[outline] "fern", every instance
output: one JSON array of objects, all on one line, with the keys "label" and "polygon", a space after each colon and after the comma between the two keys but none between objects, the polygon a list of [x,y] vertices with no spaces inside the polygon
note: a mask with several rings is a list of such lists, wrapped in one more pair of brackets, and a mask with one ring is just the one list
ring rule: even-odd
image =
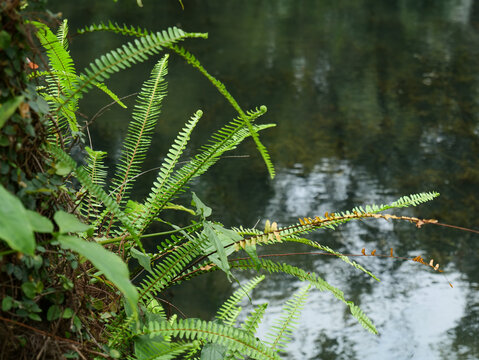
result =
[{"label": "fern", "polygon": [[[201,110],[198,110],[178,135],[167,154],[163,163],[158,173],[158,177],[154,183],[151,191],[145,203],[145,211],[142,217],[139,221],[139,228],[143,230],[173,197],[173,194],[169,193],[165,188],[169,185],[171,175],[183,152],[190,138],[191,133],[203,114]],[[169,195],[170,195],[167,201],[162,201]]]},{"label": "fern", "polygon": [[[270,273],[277,273],[275,272],[285,273],[295,277],[302,281],[307,281],[321,291],[329,291],[339,300],[348,305],[353,316],[355,316],[359,323],[370,332],[377,334],[377,331],[369,318],[363,313],[358,311],[357,306],[352,302],[346,300],[342,291],[331,285],[313,272],[307,272],[297,267],[282,263],[282,264],[271,261],[270,260],[260,259],[260,264],[262,268]],[[241,260],[232,265],[233,268],[244,269],[249,269],[257,267],[251,260]]]},{"label": "fern", "polygon": [[291,340],[292,334],[302,309],[303,309],[310,289],[310,285],[308,285],[299,290],[292,298],[285,303],[283,307],[281,318],[276,321],[269,332],[266,337],[270,339],[268,342],[272,349],[276,349],[278,351],[284,348],[287,343]]},{"label": "fern", "polygon": [[[93,184],[103,187],[105,185],[105,181],[107,174],[106,168],[104,164],[104,160],[107,154],[106,152],[100,151],[95,151],[88,147],[85,147],[86,153],[87,153],[86,164],[83,168],[88,174]],[[98,215],[98,211],[102,205],[99,201],[98,201],[88,192],[85,199],[81,201],[80,212],[84,213],[87,218],[93,217],[94,219]],[[93,216],[92,211],[94,214]]]},{"label": "fern", "polygon": [[171,322],[152,322],[145,326],[141,332],[135,334],[136,336],[145,335],[152,337],[159,335],[173,336],[179,339],[196,340],[200,340],[226,346],[231,351],[237,351],[244,355],[254,359],[279,359],[278,355],[271,349],[268,348],[253,336],[242,330],[212,322],[208,322],[195,319],[189,319]]},{"label": "fern", "polygon": [[154,67],[151,73],[150,79],[145,82],[139,95],[133,113],[126,138],[123,143],[123,148],[112,183],[111,195],[115,197],[118,203],[123,199],[123,203],[127,200],[129,191],[133,185],[135,177],[140,171],[140,167],[144,160],[148,149],[151,143],[152,135],[160,113],[162,101],[166,95],[166,86],[165,77],[167,73],[167,67],[168,55],[165,55]]},{"label": "fern", "polygon": [[[200,153],[185,165],[171,175],[165,183],[163,173],[160,173],[146,201],[146,211],[138,222],[141,233],[145,229],[158,214],[168,202],[172,201],[179,193],[183,192],[187,189],[187,185],[191,180],[207,171],[209,167],[216,163],[224,152],[235,149],[238,144],[242,142],[244,138],[250,135],[247,129],[245,129],[243,122],[235,119],[231,122],[212,135],[210,139],[205,145],[200,148]],[[248,114],[251,121],[264,114],[267,108],[263,107],[262,108]],[[258,131],[273,126],[271,125],[262,125],[255,128]],[[161,187],[162,191],[158,191]]]},{"label": "fern", "polygon": [[36,35],[42,45],[46,51],[52,71],[45,77],[48,84],[48,95],[45,97],[51,108],[57,109],[56,114],[57,118],[56,121],[60,129],[68,128],[74,134],[78,134],[79,128],[75,113],[78,107],[78,103],[77,99],[73,99],[68,105],[64,106],[61,110],[57,108],[61,98],[64,94],[74,88],[78,83],[75,74],[75,69],[73,61],[67,49],[66,37],[68,29],[66,20],[61,27],[57,38],[45,24],[35,21],[29,22],[37,28]]},{"label": "fern", "polygon": [[[230,103],[237,112],[246,125],[265,163],[271,178],[275,177],[275,171],[268,152],[264,145],[261,142],[257,131],[252,125],[249,118],[226,88],[225,85],[211,75],[207,71],[194,56],[183,48],[179,47],[174,44],[164,45],[169,48],[185,59],[190,64],[197,69],[207,78]],[[94,24],[79,31],[81,33],[99,31],[107,31],[141,38],[151,35],[147,30],[125,25],[121,26],[110,22],[107,24],[102,23],[98,24]]]},{"label": "fern", "polygon": [[140,63],[146,60],[154,54],[158,54],[162,48],[170,46],[176,42],[181,41],[187,38],[202,37],[206,35],[199,33],[187,33],[175,27],[167,29],[168,31],[153,33],[137,39],[124,45],[119,48],[108,53],[93,61],[84,71],[80,77],[81,79],[63,98],[57,109],[61,109],[72,100],[80,98],[84,92],[88,91],[94,84],[94,82],[100,82],[108,78],[113,74],[129,67],[136,63]]},{"label": "fern", "polygon": [[218,90],[230,103],[240,116],[246,125],[256,145],[258,150],[262,156],[270,175],[271,179],[275,177],[275,172],[274,167],[271,161],[270,156],[267,150],[261,142],[257,130],[252,125],[249,118],[226,88],[223,83],[222,83],[207,72],[206,70],[194,56],[183,48],[175,45],[172,45],[168,47],[184,58],[187,62],[200,71]]},{"label": "fern", "polygon": [[132,26],[125,25],[121,26],[116,23],[109,21],[108,24],[102,22],[98,24],[94,24],[90,25],[78,30],[78,34],[82,34],[100,31],[108,31],[125,35],[140,37],[146,36],[150,34],[150,30],[142,29],[139,27],[136,28]]},{"label": "fern", "polygon": [[216,315],[216,319],[223,321],[227,325],[233,326],[235,324],[237,316],[238,316],[242,308],[237,306],[248,293],[257,286],[260,282],[264,280],[265,276],[258,276],[251,279],[246,285],[242,286],[231,295],[221,306],[218,311]]},{"label": "fern", "polygon": [[58,160],[66,165],[75,172],[76,177],[83,187],[84,187],[94,196],[103,203],[106,208],[117,217],[128,230],[137,242],[138,246],[142,249],[144,249],[139,241],[136,232],[128,217],[123,213],[116,202],[110,197],[106,193],[99,185],[94,183],[87,172],[82,167],[78,167],[75,161],[61,149],[51,144],[48,149]]},{"label": "fern", "polygon": [[142,282],[138,285],[140,292],[140,299],[144,298],[151,299],[170,285],[172,279],[174,279],[194,258],[200,254],[200,250],[197,245],[191,242],[187,242],[179,246],[178,246],[170,253],[162,258],[162,261],[157,263],[152,269],[152,274],[148,274]]}]

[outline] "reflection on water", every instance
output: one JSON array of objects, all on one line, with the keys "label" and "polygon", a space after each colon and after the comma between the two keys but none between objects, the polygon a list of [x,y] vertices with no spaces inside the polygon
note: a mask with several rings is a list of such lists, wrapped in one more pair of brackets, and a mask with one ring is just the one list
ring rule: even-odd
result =
[{"label": "reflection on water", "polygon": [[[215,208],[216,218],[228,225],[253,226],[257,221],[274,220],[286,225],[300,218],[372,203],[384,203],[410,193],[436,190],[443,195],[432,204],[405,211],[409,215],[438,218],[442,222],[478,229],[479,199],[476,195],[479,183],[479,0],[322,1],[267,0],[258,2],[230,1],[224,2],[188,0],[184,12],[175,1],[146,3],[143,9],[136,8],[133,0],[120,5],[108,1],[82,5],[67,1],[56,7],[71,19],[72,28],[93,21],[111,19],[157,30],[177,24],[189,31],[209,31],[208,41],[189,41],[185,44],[218,78],[222,79],[245,108],[266,104],[269,110],[263,121],[278,122],[278,126],[262,136],[279,171],[276,180],[270,181],[251,143],[240,148],[237,154],[255,154],[249,159],[225,159],[194,185],[199,197]],[[479,359],[479,240],[477,235],[434,227],[415,229],[409,224],[366,221],[346,224],[341,230],[316,233],[312,238],[347,253],[358,253],[362,247],[387,254],[392,246],[397,255],[432,257],[446,269],[447,278],[415,263],[368,258],[361,263],[381,278],[380,284],[334,259],[315,255],[287,258],[287,262],[317,271],[370,314],[381,334],[377,338],[360,329],[343,305],[329,295],[313,291],[289,349],[290,359]],[[235,115],[210,85],[181,61],[172,56],[169,74],[169,94],[146,168],[157,166],[176,132],[198,107],[206,112],[191,143],[194,150],[211,131]],[[188,288],[176,290],[174,302],[192,316],[209,317],[230,287],[221,275],[200,279]],[[129,113],[113,109],[95,122],[91,132],[96,149],[109,150],[113,159],[126,129]],[[266,280],[254,294],[254,302],[271,302],[260,334],[280,312],[281,303],[301,286],[283,275]],[[106,35],[75,37],[71,49],[80,66],[121,42],[119,36]],[[121,96],[135,91],[149,73],[153,61],[130,70],[109,83]],[[84,100],[84,112],[90,117],[109,100],[92,95]],[[140,182],[137,195],[144,196],[154,174]],[[205,294],[194,304],[184,301],[203,289]],[[277,251],[301,251],[290,245]]]}]

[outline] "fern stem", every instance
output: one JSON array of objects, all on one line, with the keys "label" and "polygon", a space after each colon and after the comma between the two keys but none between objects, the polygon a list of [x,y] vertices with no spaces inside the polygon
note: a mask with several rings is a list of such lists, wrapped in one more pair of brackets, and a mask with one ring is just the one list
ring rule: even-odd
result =
[{"label": "fern stem", "polygon": [[[145,238],[149,238],[158,236],[167,235],[173,234],[184,230],[194,228],[199,226],[199,224],[193,224],[191,225],[177,229],[163,232],[144,234],[137,236],[141,239]],[[130,240],[134,239],[134,237],[130,235],[131,236],[121,236],[105,240],[101,240],[96,242],[100,244],[105,245],[115,243],[125,240]]]}]

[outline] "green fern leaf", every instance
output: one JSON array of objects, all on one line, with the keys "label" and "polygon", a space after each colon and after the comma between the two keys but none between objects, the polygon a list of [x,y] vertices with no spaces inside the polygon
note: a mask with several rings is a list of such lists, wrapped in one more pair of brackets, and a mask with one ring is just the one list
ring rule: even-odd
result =
[{"label": "green fern leaf", "polygon": [[181,320],[173,322],[152,322],[145,326],[142,332],[135,335],[148,335],[152,337],[159,335],[163,335],[176,337],[180,339],[193,340],[199,340],[210,343],[213,343],[226,346],[231,351],[236,351],[249,357],[255,359],[279,359],[278,355],[255,338],[243,330],[219,324],[214,322],[210,322],[194,319]]},{"label": "green fern leaf", "polygon": [[225,85],[208,73],[206,70],[194,56],[183,48],[176,45],[171,45],[168,47],[184,58],[187,62],[200,71],[218,90],[230,103],[233,107],[236,110],[247,127],[266,165],[271,178],[274,178],[275,174],[274,166],[271,161],[270,156],[267,150],[261,142],[257,130],[252,125],[249,118],[226,88]]},{"label": "green fern leaf", "polygon": [[[154,183],[151,191],[145,203],[146,210],[141,218],[138,222],[138,228],[143,230],[148,225],[170,201],[172,196],[168,197],[168,193],[165,189],[169,184],[171,175],[183,152],[189,140],[193,130],[203,114],[201,110],[198,110],[195,114],[180,132],[170,148],[158,173],[158,177]],[[168,198],[166,202],[164,198]]]},{"label": "green fern leaf", "polygon": [[141,91],[137,98],[137,103],[133,111],[132,120],[129,125],[128,132],[123,147],[112,184],[111,196],[116,197],[117,202],[123,203],[128,201],[129,191],[133,185],[134,180],[140,171],[148,149],[151,143],[153,132],[160,114],[162,101],[166,95],[166,80],[168,55],[165,55],[154,67],[148,80],[144,83]]},{"label": "green fern leaf", "polygon": [[304,306],[311,286],[307,285],[301,289],[290,299],[284,304],[280,319],[276,320],[270,331],[265,337],[271,339],[267,342],[271,345],[271,348],[279,351],[284,348],[287,343],[291,340],[293,331],[297,323],[297,321]]},{"label": "green fern leaf", "polygon": [[[187,185],[191,180],[207,171],[209,167],[216,163],[224,152],[235,149],[238,144],[242,142],[244,138],[250,135],[249,131],[241,120],[235,119],[212,135],[206,144],[200,148],[200,153],[196,155],[193,159],[169,176],[171,165],[168,169],[168,177],[167,181],[163,181],[165,172],[160,171],[158,178],[146,201],[147,210],[138,222],[141,232],[157,217],[159,213],[167,203],[172,201],[179,193],[183,192],[187,189]],[[264,114],[267,108],[263,107],[261,109],[248,113],[251,121]],[[258,131],[265,129],[274,125],[261,125],[254,128]],[[161,187],[162,191],[158,191]]]},{"label": "green fern leaf", "polygon": [[135,239],[138,246],[142,249],[144,248],[138,238],[137,234],[130,220],[121,210],[116,202],[110,197],[106,193],[98,184],[94,184],[87,171],[85,171],[82,167],[78,167],[75,161],[61,149],[51,144],[48,149],[58,160],[68,165],[75,173],[76,177],[81,184],[83,186],[89,191],[91,195],[95,196],[98,200],[102,202],[105,207],[120,220],[125,227]]},{"label": "green fern leaf", "polygon": [[137,39],[124,45],[119,48],[108,53],[93,61],[84,71],[81,76],[81,80],[74,87],[65,97],[62,97],[62,101],[59,105],[59,109],[63,107],[74,99],[78,99],[93,86],[94,82],[101,82],[120,70],[130,67],[134,64],[143,62],[151,56],[160,52],[162,48],[170,46],[176,42],[181,41],[187,38],[200,37],[205,37],[205,34],[193,33],[187,33],[175,27],[167,29],[168,31],[153,33]]},{"label": "green fern leaf", "polygon": [[263,281],[265,277],[264,275],[255,277],[246,284],[242,286],[231,295],[221,306],[216,314],[216,318],[224,322],[224,324],[232,326],[235,324],[237,316],[238,316],[241,309],[238,305],[242,300],[250,292],[262,281]]}]

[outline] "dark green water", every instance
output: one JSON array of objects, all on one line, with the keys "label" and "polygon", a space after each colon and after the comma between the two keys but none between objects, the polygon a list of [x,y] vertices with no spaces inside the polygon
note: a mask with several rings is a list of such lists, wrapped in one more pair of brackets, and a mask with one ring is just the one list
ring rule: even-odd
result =
[{"label": "dark green water", "polygon": [[[193,187],[203,201],[214,207],[214,217],[229,226],[243,225],[249,227],[270,218],[284,225],[297,221],[298,217],[316,215],[371,203],[384,203],[411,193],[436,190],[442,196],[432,203],[402,212],[406,215],[437,218],[440,222],[478,229],[479,132],[479,2],[471,0],[350,1],[185,1],[184,12],[176,1],[146,1],[142,10],[132,0],[116,3],[105,1],[64,2],[50,7],[70,19],[71,28],[107,19],[157,30],[176,25],[187,31],[209,32],[209,40],[190,40],[184,44],[213,74],[223,81],[245,109],[267,104],[269,111],[262,120],[279,124],[261,136],[277,168],[277,177],[271,182],[250,140],[236,154],[251,154],[249,158],[223,160]],[[311,238],[346,253],[359,253],[362,248],[388,254],[390,246],[398,256],[419,256],[439,262],[448,278],[415,263],[372,258],[358,260],[383,280],[378,283],[334,259],[313,255],[288,258],[288,262],[316,271],[342,290],[373,319],[381,335],[372,337],[348,315],[347,308],[327,294],[312,291],[294,339],[287,348],[290,359],[479,359],[479,235],[431,226],[417,229],[411,224],[368,221],[348,224],[338,231],[318,233]],[[173,55],[169,66],[169,94],[146,168],[158,167],[175,133],[199,107],[205,112],[191,145],[197,148],[212,130],[233,117],[234,112],[207,81]],[[232,287],[221,275],[202,278],[181,291],[173,291],[173,302],[190,316],[208,318]],[[97,119],[91,130],[94,148],[108,150],[114,163],[129,120],[129,111],[113,109]],[[260,336],[280,312],[282,304],[301,284],[279,275],[264,282],[253,294],[254,304],[269,301],[268,314],[260,331]],[[122,43],[123,38],[107,34],[72,37],[71,49],[80,69],[96,57]],[[111,79],[109,85],[121,96],[138,90],[157,58]],[[90,117],[110,100],[97,94],[85,98],[82,111]],[[154,177],[153,173],[144,176],[137,191],[138,199],[145,195]],[[304,251],[290,246],[277,251]]]}]

